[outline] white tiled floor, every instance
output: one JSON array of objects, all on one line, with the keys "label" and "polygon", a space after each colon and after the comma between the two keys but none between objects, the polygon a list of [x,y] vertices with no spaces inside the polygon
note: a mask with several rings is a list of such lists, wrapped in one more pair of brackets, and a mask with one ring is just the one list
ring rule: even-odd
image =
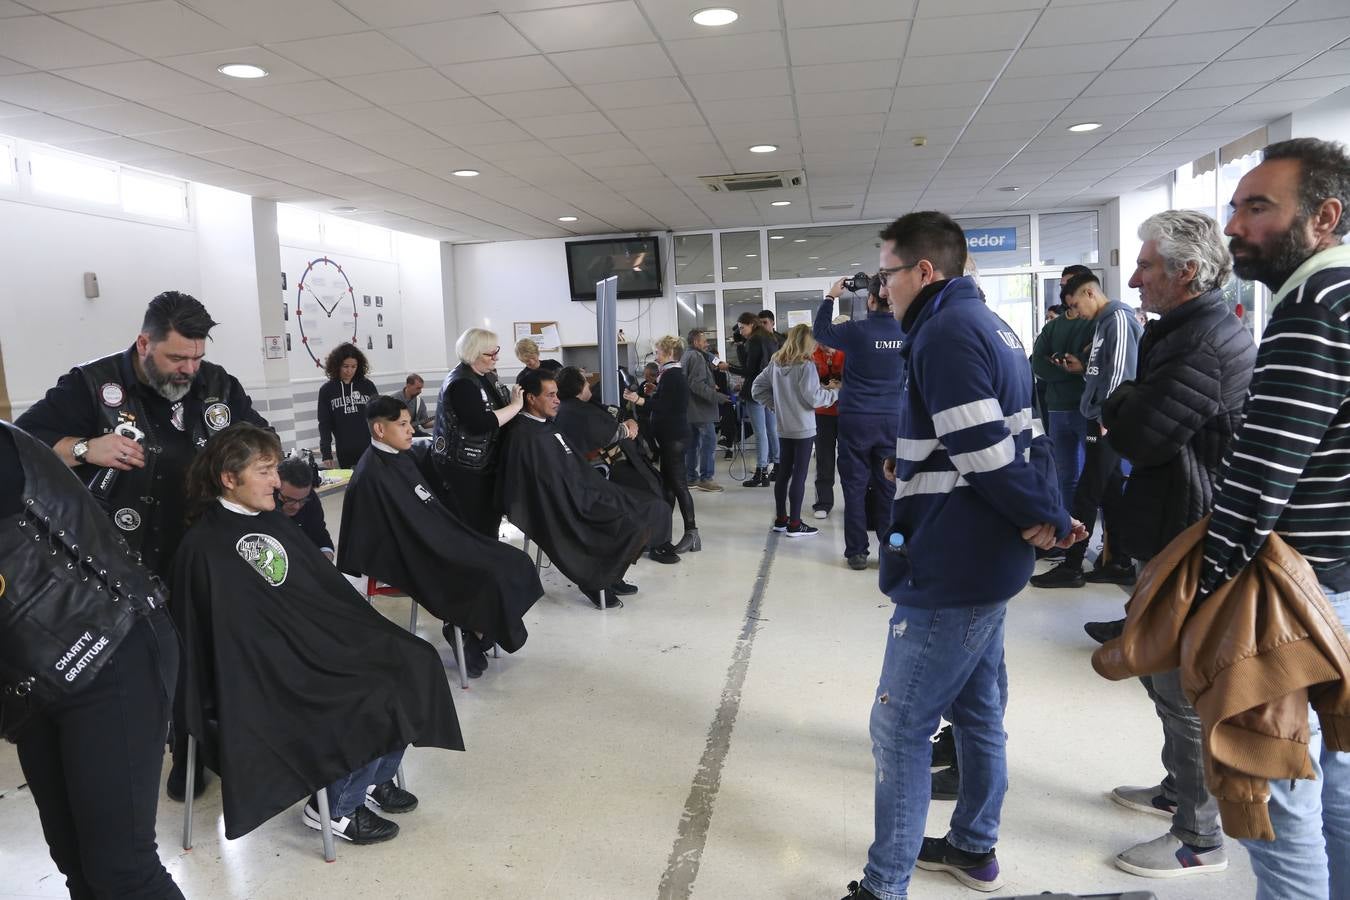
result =
[{"label": "white tiled floor", "polygon": [[[469,752],[411,750],[405,767],[421,808],[399,820],[404,832],[392,843],[364,848],[339,845],[337,863],[324,865],[317,833],[300,825],[298,807],[236,842],[223,840],[219,787],[213,782],[196,808],[196,849],[185,854],[177,847],[183,807],[165,800],[160,804],[160,854],[187,896],[196,898],[441,897],[463,896],[637,900],[690,895],[660,888],[721,697],[766,546],[772,491],[732,486],[724,494],[694,494],[705,548],[674,567],[643,561],[630,574],[642,589],[623,610],[601,616],[551,568],[544,573],[549,594],[529,614],[530,642],[519,654],[498,660],[468,691],[454,690]],[[872,770],[867,724],[890,605],[876,590],[876,572],[854,573],[843,566],[839,511],[814,539],[779,538],[692,897],[834,900],[860,872],[871,836]],[[1011,780],[998,849],[1009,895],[1054,890],[1084,893],[1148,889],[1167,899],[1252,897],[1254,884],[1244,850],[1230,841],[1230,871],[1167,882],[1137,879],[1111,867],[1113,853],[1164,832],[1165,821],[1116,808],[1103,795],[1115,784],[1156,782],[1160,726],[1137,683],[1110,684],[1092,673],[1082,621],[1113,616],[1125,597],[1117,588],[1076,591],[1027,591],[1011,604],[1007,639],[1011,692],[1008,721]],[[0,898],[64,896],[63,881],[51,864],[11,746],[0,744]],[[945,875],[917,872],[910,896],[918,898],[976,897]],[[423,614],[420,631],[453,663],[434,621]],[[928,832],[940,834],[952,803],[933,803]],[[398,621],[406,621],[407,600],[390,599],[379,606]],[[337,523],[340,498],[325,502],[330,524]]]}]

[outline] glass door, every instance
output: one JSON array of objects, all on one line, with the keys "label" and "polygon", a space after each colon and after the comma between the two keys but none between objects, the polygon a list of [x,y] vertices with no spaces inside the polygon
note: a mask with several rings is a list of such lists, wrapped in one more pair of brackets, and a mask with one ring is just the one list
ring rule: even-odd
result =
[{"label": "glass door", "polygon": [[823,299],[823,292],[819,290],[795,290],[775,292],[774,309],[777,330],[785,334],[793,326],[799,324],[811,325],[815,314]]}]

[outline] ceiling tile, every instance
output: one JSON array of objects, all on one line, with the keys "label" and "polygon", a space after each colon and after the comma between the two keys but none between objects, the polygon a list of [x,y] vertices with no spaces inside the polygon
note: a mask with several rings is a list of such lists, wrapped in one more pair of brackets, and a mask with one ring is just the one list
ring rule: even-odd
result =
[{"label": "ceiling tile", "polygon": [[1263,88],[1244,100],[1244,103],[1262,104],[1287,100],[1320,100],[1350,85],[1350,74],[1324,77],[1281,81]]},{"label": "ceiling tile", "polygon": [[584,50],[553,54],[548,59],[577,85],[607,82],[617,82],[658,77],[675,76],[675,70],[659,44],[646,44],[598,50]]},{"label": "ceiling tile", "polygon": [[277,117],[274,110],[231,93],[222,91],[184,96],[155,98],[145,101],[146,105],[200,124],[211,126],[267,119]]},{"label": "ceiling tile", "polygon": [[1207,33],[1142,38],[1136,41],[1110,65],[1112,69],[1133,69],[1189,63],[1209,63],[1239,43],[1251,33],[1250,29],[1216,31]]},{"label": "ceiling tile", "polygon": [[61,76],[89,86],[101,89],[128,99],[136,100],[210,92],[218,89],[209,84],[148,60],[135,61],[61,70]]},{"label": "ceiling tile", "polygon": [[253,43],[288,41],[368,30],[366,24],[333,0],[289,0],[279,3],[274,0],[181,0],[186,4],[238,35]]},{"label": "ceiling tile", "polygon": [[734,78],[729,79],[721,74],[689,74],[683,79],[698,100],[744,99],[758,97],[785,96],[793,92],[786,68],[772,68],[737,72]]},{"label": "ceiling tile", "polygon": [[1350,49],[1330,50],[1320,55],[1313,61],[1297,69],[1286,77],[1292,79],[1315,78],[1350,73]]},{"label": "ceiling tile", "polygon": [[474,97],[440,101],[428,101],[404,104],[395,104],[388,107],[394,113],[417,124],[427,126],[460,125],[490,122],[504,117]]},{"label": "ceiling tile", "polygon": [[191,127],[192,123],[140,105],[128,102],[113,105],[70,110],[60,113],[63,118],[119,135],[130,136]]},{"label": "ceiling tile", "polygon": [[[740,35],[729,35],[667,42],[666,46],[677,66],[687,75],[721,73],[786,67],[787,59],[781,32],[763,32]],[[798,62],[824,61],[828,60],[802,60]]]},{"label": "ceiling tile", "polygon": [[[661,39],[668,40],[700,37],[708,33],[708,28],[692,21],[692,13],[706,4],[696,3],[679,3],[668,0],[639,0],[639,4]],[[739,16],[736,21],[726,26],[720,26],[716,29],[719,34],[732,34],[776,30],[781,27],[778,0],[736,0],[735,9]],[[897,0],[896,5],[905,5]]]},{"label": "ceiling tile", "polygon": [[312,72],[276,54],[257,46],[246,46],[217,51],[162,57],[158,61],[169,67],[208,83],[215,89],[229,89],[243,93],[263,86],[258,83],[230,77],[220,73],[217,67],[229,63],[245,63],[259,66],[268,72],[267,78],[258,80],[268,85],[275,85],[314,80],[317,76]]},{"label": "ceiling tile", "polygon": [[989,102],[998,103],[1030,102],[1037,100],[1068,98],[1076,97],[1093,79],[1092,72],[1027,78],[1003,78],[998,81],[988,98]]},{"label": "ceiling tile", "polygon": [[1234,85],[1172,91],[1164,96],[1149,109],[1154,110],[1197,110],[1216,107],[1225,107],[1242,99],[1255,89],[1255,85],[1238,83]]},{"label": "ceiling tile", "polygon": [[1139,36],[1174,0],[1115,0],[1115,2],[1094,3],[1079,5],[1055,5],[1045,10],[1025,43],[1030,47],[1071,45],[1085,36],[1098,40],[1132,39]]},{"label": "ceiling tile", "polygon": [[1210,64],[1186,83],[1185,88],[1215,88],[1236,85],[1265,84],[1292,70],[1307,58],[1306,54],[1301,53],[1263,58],[1236,60],[1220,60]]},{"label": "ceiling tile", "polygon": [[896,90],[892,107],[901,115],[911,110],[924,110],[954,107],[973,107],[983,99],[991,83],[986,80],[973,82],[960,82],[919,87],[901,87]]},{"label": "ceiling tile", "polygon": [[917,58],[907,57],[901,67],[899,85],[905,87],[948,84],[955,81],[980,79],[993,80],[1003,68],[1008,56],[1006,50],[977,53],[955,53],[940,57]]},{"label": "ceiling tile", "polygon": [[406,162],[405,155],[429,149],[444,148],[449,145],[443,139],[423,129],[406,127],[384,131],[350,135],[350,139],[355,143],[395,159]]},{"label": "ceiling tile", "polygon": [[414,55],[378,32],[367,31],[351,34],[330,36],[287,42],[266,44],[268,49],[321,75],[334,78],[417,68],[422,64]]},{"label": "ceiling tile", "polygon": [[900,67],[897,60],[879,60],[861,62],[844,66],[838,65],[796,66],[791,69],[793,85],[797,94],[820,93],[884,88],[891,89],[895,87],[899,74]]},{"label": "ceiling tile", "polygon": [[218,164],[255,171],[269,165],[294,163],[293,158],[276,150],[260,146],[246,146],[248,147],[203,151],[196,155]]},{"label": "ceiling tile", "polygon": [[574,87],[559,88],[492,95],[486,103],[508,118],[516,118],[589,112],[595,109],[592,103]]},{"label": "ceiling tile", "polygon": [[458,84],[477,96],[566,86],[568,82],[547,58],[541,55],[535,55],[507,59],[483,61],[446,66],[440,70]]},{"label": "ceiling tile", "polygon": [[115,104],[121,102],[120,98],[47,73],[35,72],[0,77],[0,100],[32,109],[56,112],[67,109]]},{"label": "ceiling tile", "polygon": [[828,5],[815,0],[784,0],[783,5],[788,27],[795,28],[849,24],[871,23],[912,18],[917,0],[832,0]]},{"label": "ceiling tile", "polygon": [[547,147],[558,153],[567,155],[626,149],[633,149],[633,144],[625,136],[618,132],[602,133],[549,139],[546,143]]},{"label": "ceiling tile", "polygon": [[1271,24],[1284,24],[1323,19],[1330,19],[1344,14],[1345,6],[1341,0],[1298,0],[1273,19]]},{"label": "ceiling tile", "polygon": [[721,155],[720,149],[716,146],[717,138],[707,126],[680,126],[647,130],[636,132],[631,136],[632,143],[642,149],[650,155],[655,152],[669,155],[684,152],[709,152]]},{"label": "ceiling tile", "polygon": [[554,150],[542,142],[526,139],[501,143],[486,144],[474,147],[475,152],[500,163],[509,160],[548,158],[554,157]]},{"label": "ceiling tile", "polygon": [[1223,59],[1250,59],[1326,49],[1350,34],[1350,18],[1341,18],[1304,23],[1266,26],[1225,54]]},{"label": "ceiling tile", "polygon": [[260,86],[248,90],[247,95],[250,99],[283,113],[294,115],[359,108],[369,105],[364,99],[328,81],[310,81],[297,83]]},{"label": "ceiling tile", "polygon": [[1098,121],[1096,117],[1105,115],[1132,114],[1150,106],[1165,94],[1159,92],[1135,94],[1121,94],[1078,98],[1065,108],[1063,116],[1077,116],[1087,121]]},{"label": "ceiling tile", "polygon": [[[539,117],[520,120],[518,124],[536,137],[542,139],[608,132],[615,130],[614,125],[600,113],[584,113],[580,114]],[[619,110],[610,114],[617,121],[619,116],[626,115],[637,117],[648,110]],[[651,109],[666,109],[669,107],[657,107]],[[662,125],[671,123],[662,121]]]},{"label": "ceiling tile", "polygon": [[370,74],[335,79],[338,84],[376,104],[385,105],[459,98],[467,96],[465,91],[434,69],[426,67]]},{"label": "ceiling tile", "polygon": [[620,166],[637,168],[648,167],[656,171],[640,151],[631,149],[606,150],[589,153],[573,154],[568,158],[575,164],[589,170],[594,168]]},{"label": "ceiling tile", "polygon": [[144,142],[186,153],[198,153],[212,150],[245,148],[253,145],[246,141],[211,129],[195,126],[190,128],[154,133],[141,138]]},{"label": "ceiling tile", "polygon": [[0,54],[23,64],[42,69],[57,69],[67,67],[128,61],[136,58],[134,54],[83,32],[67,24],[45,16],[28,16],[4,19],[4,27],[0,29]]},{"label": "ceiling tile", "polygon": [[445,22],[389,29],[388,35],[432,65],[445,65],[533,54],[538,51],[501,15],[491,14]]},{"label": "ceiling tile", "polygon": [[1177,0],[1147,31],[1148,36],[1163,35],[1205,35],[1217,24],[1232,28],[1261,26],[1288,5],[1288,0],[1224,0],[1220,9],[1212,0]]},{"label": "ceiling tile", "polygon": [[797,97],[797,108],[800,116],[847,115],[890,112],[893,91],[889,89],[860,90],[828,94],[810,94]]},{"label": "ceiling tile", "polygon": [[279,117],[257,121],[233,123],[219,126],[218,130],[247,141],[275,148],[280,145],[329,137],[331,130],[314,126],[293,118],[285,117]]},{"label": "ceiling tile", "polygon": [[703,125],[705,120],[697,107],[693,104],[686,103],[648,107],[614,110],[607,115],[623,131],[676,127],[682,125]]},{"label": "ceiling tile", "polygon": [[1131,43],[1126,40],[1107,42],[1074,44],[1068,46],[1023,48],[1016,54],[1004,73],[1005,77],[1026,77],[1052,75],[1062,73],[1096,72],[1116,58]]},{"label": "ceiling tile", "polygon": [[720,100],[702,102],[699,107],[710,123],[756,122],[761,121],[792,118],[794,111],[792,97],[771,97],[765,98]]},{"label": "ceiling tile", "polygon": [[502,121],[436,126],[430,130],[460,146],[473,147],[515,140],[527,142],[532,136],[514,122]]},{"label": "ceiling tile", "polygon": [[1119,94],[1134,94],[1141,91],[1166,91],[1176,87],[1198,72],[1203,67],[1199,64],[1159,66],[1144,69],[1110,69],[1100,74],[1082,93],[1086,97]]},{"label": "ceiling tile", "polygon": [[1001,50],[1008,51],[1017,47],[1038,16],[1038,11],[1004,12],[994,16],[953,16],[938,18],[921,18],[913,22],[906,57],[927,57],[959,52],[964,53]]},{"label": "ceiling tile", "polygon": [[586,85],[583,90],[593,103],[603,110],[621,109],[644,106],[686,102],[692,99],[678,78],[660,78],[609,84]]},{"label": "ceiling tile", "polygon": [[27,66],[12,60],[0,57],[0,76],[24,73],[33,71],[32,67]]},{"label": "ceiling tile", "polygon": [[238,36],[207,18],[173,0],[151,0],[146,2],[75,11],[57,14],[57,18],[68,24],[145,56],[176,55],[186,53],[225,49],[240,45]]},{"label": "ceiling tile", "polygon": [[547,53],[647,43],[657,40],[633,0],[509,14],[507,19],[537,47]]},{"label": "ceiling tile", "polygon": [[408,122],[378,106],[360,109],[311,114],[298,117],[303,121],[332,133],[347,136],[384,133],[408,128]]},{"label": "ceiling tile", "polygon": [[29,7],[21,6],[13,0],[0,0],[0,18],[6,18],[30,15],[35,11]]},{"label": "ceiling tile", "polygon": [[882,59],[894,59],[905,46],[910,26],[908,21],[893,21],[863,25],[844,25],[814,28],[792,29],[788,31],[788,42],[793,65],[802,65],[840,63],[840,48],[845,48],[848,62]]}]

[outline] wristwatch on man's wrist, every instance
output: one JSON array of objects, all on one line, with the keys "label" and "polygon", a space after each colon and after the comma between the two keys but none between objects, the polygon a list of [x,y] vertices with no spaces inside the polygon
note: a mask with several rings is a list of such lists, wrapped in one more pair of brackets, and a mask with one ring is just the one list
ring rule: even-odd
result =
[{"label": "wristwatch on man's wrist", "polygon": [[89,449],[88,439],[81,439],[74,444],[72,448],[72,455],[77,463],[84,463]]}]

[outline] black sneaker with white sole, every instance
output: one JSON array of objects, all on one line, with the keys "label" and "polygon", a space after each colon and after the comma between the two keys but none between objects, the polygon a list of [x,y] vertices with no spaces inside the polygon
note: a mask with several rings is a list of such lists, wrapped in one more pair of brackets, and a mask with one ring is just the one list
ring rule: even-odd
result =
[{"label": "black sneaker with white sole", "polygon": [[388,814],[397,814],[410,812],[416,809],[418,805],[418,799],[414,794],[399,787],[392,780],[381,784],[367,787],[367,803],[372,805],[380,812]]},{"label": "black sneaker with white sole", "polygon": [[[391,840],[399,834],[399,825],[382,818],[365,806],[358,806],[351,816],[331,819],[332,831],[335,837],[357,845],[373,844]],[[321,820],[315,803],[312,799],[305,804],[302,818],[305,825],[316,830],[322,830]]]},{"label": "black sneaker with white sole", "polygon": [[947,872],[968,888],[983,892],[990,892],[1000,889],[1003,885],[995,850],[982,854],[973,854],[952,846],[945,838],[924,837],[916,863],[917,867],[925,870]]},{"label": "black sneaker with white sole", "polygon": [[819,529],[799,521],[788,525],[786,529],[786,533],[788,537],[798,537],[809,536],[817,534]]}]

